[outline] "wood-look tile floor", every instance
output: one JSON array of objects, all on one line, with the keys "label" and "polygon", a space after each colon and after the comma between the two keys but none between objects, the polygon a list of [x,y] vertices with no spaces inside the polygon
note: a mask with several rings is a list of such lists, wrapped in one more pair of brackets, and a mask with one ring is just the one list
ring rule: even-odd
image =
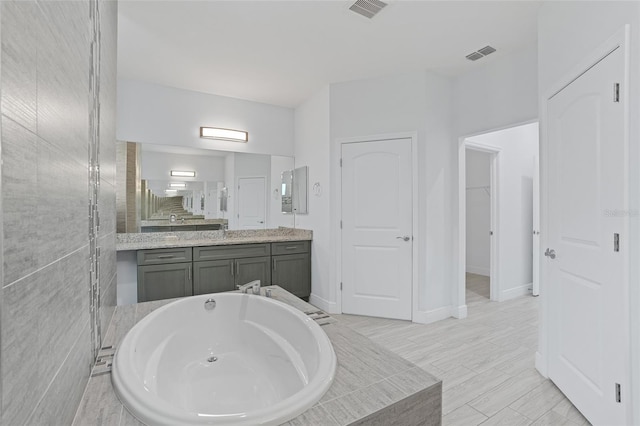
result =
[{"label": "wood-look tile floor", "polygon": [[544,379],[534,367],[534,356],[537,345],[538,298],[527,296],[501,303],[489,301],[489,278],[467,273],[467,294],[468,318],[461,320],[451,318],[428,325],[415,324],[405,321],[349,315],[334,315],[357,331],[414,363],[443,380],[443,426],[460,425],[467,426],[478,425],[533,425],[537,426],[584,425],[590,424],[551,381]]}]

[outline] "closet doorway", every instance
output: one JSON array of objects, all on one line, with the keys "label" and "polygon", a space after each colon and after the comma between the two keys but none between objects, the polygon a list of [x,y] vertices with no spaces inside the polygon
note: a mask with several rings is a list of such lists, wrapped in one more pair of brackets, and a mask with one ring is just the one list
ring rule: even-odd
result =
[{"label": "closet doorway", "polygon": [[[539,195],[537,191],[538,143],[539,135],[537,121],[483,134],[461,138],[459,148],[459,200],[459,228],[458,280],[456,287],[457,300],[456,317],[463,318],[467,316],[467,305],[476,302],[502,301],[530,294],[538,275],[532,273],[541,253],[533,247],[540,235],[534,212],[539,209]],[[467,278],[469,278],[469,293],[467,289]]]},{"label": "closet doorway", "polygon": [[467,146],[466,153],[466,186],[465,190],[466,204],[466,253],[465,274],[466,306],[484,302],[488,299],[495,300],[495,289],[491,292],[491,271],[493,228],[493,217],[495,209],[492,208],[494,182],[492,186],[493,163],[497,153],[476,150]]}]

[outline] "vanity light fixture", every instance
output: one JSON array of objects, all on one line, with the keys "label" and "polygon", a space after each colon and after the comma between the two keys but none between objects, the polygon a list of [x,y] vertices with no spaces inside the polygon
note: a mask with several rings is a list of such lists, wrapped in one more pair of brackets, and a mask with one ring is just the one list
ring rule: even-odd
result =
[{"label": "vanity light fixture", "polygon": [[170,183],[169,186],[171,188],[186,188],[186,183]]},{"label": "vanity light fixture", "polygon": [[166,188],[165,193],[177,193],[177,190],[175,189],[167,189]]},{"label": "vanity light fixture", "polygon": [[202,138],[223,140],[239,142],[248,142],[248,132],[236,130],[220,128],[208,127],[200,127],[200,137]]},{"label": "vanity light fixture", "polygon": [[195,171],[187,171],[171,170],[170,174],[171,176],[184,177],[195,177],[196,174]]}]

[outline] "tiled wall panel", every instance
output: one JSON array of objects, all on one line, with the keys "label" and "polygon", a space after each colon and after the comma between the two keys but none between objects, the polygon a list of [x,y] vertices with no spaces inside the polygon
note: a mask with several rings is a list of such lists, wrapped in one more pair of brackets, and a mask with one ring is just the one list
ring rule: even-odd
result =
[{"label": "tiled wall panel", "polygon": [[[2,157],[2,259],[4,271],[0,312],[0,424],[70,424],[87,382],[92,357],[89,308],[88,179],[89,114],[91,103],[89,92],[90,43],[93,27],[90,22],[90,1],[32,1],[0,1],[0,36],[2,67],[0,71],[0,106]],[[116,2],[102,2],[101,7],[102,60],[101,77],[100,163],[103,168],[99,205],[102,220],[100,225],[100,270],[105,274],[99,279],[104,302],[100,320],[104,330],[111,318],[115,304],[115,184]]]}]

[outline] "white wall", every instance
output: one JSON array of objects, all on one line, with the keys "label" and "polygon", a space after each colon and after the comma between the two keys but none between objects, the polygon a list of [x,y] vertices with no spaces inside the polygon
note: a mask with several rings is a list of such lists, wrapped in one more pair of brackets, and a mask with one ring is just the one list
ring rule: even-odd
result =
[{"label": "white wall", "polygon": [[[631,36],[631,59],[629,77],[630,120],[629,135],[629,208],[632,213],[640,211],[640,122],[637,118],[640,114],[640,86],[638,78],[640,74],[640,3],[619,1],[545,2],[541,6],[538,23],[539,83],[542,104],[545,95],[557,84],[569,77],[569,71],[594,49],[603,43],[626,24],[630,24]],[[629,282],[631,355],[631,371],[632,383],[629,400],[634,402],[632,406],[633,417],[630,424],[640,424],[640,321],[640,263],[634,260],[640,258],[640,214],[631,214],[629,218],[629,274]],[[544,287],[541,287],[542,309],[539,352],[536,358],[536,366],[545,374],[546,341],[547,337],[545,315],[547,302],[544,297]],[[542,216],[542,247],[545,243],[544,225],[544,216]],[[541,129],[544,129],[544,117],[541,116]]]},{"label": "white wall", "polygon": [[325,87],[297,108],[295,112],[295,160],[296,166],[309,166],[309,183],[311,187],[316,182],[320,183],[323,193],[319,196],[314,196],[310,191],[308,215],[296,215],[296,227],[313,230],[312,253],[312,293],[310,299],[312,303],[321,308],[336,313],[336,292],[335,277],[332,281],[331,268],[335,268],[332,241],[330,198],[330,123],[329,112],[330,94],[329,85]]},{"label": "white wall", "polygon": [[[135,142],[183,146],[241,152],[292,156],[293,152],[293,109],[215,95],[189,91],[126,79],[118,79],[117,136],[119,140]],[[221,127],[249,131],[249,142],[245,143],[200,139],[199,130],[200,126]]]},{"label": "white wall", "polygon": [[490,276],[490,234],[491,220],[490,158],[489,154],[467,149],[466,154],[466,272]]},{"label": "white wall", "polygon": [[525,49],[494,60],[490,57],[479,61],[477,69],[459,77],[455,80],[453,93],[454,97],[454,125],[456,129],[457,136],[466,136],[524,123],[537,118],[538,114],[537,46],[533,45]]},{"label": "white wall", "polygon": [[[453,146],[451,142],[451,84],[449,79],[427,72],[415,72],[381,78],[341,83],[330,86],[330,123],[332,188],[331,205],[336,207],[339,176],[338,160],[340,151],[339,139],[345,138],[405,132],[415,132],[417,136],[418,188],[418,225],[414,232],[418,253],[418,291],[417,300],[418,310],[413,321],[428,322],[447,317],[451,314],[450,278],[451,252],[451,219],[448,209],[452,202]],[[340,241],[337,227],[340,212],[333,208],[331,225],[333,251],[338,254]],[[335,295],[335,284],[323,290],[333,302],[340,296]],[[339,281],[337,267],[331,269],[330,283],[334,284]]]},{"label": "white wall", "polygon": [[501,148],[498,157],[498,181],[496,190],[499,202],[497,228],[494,233],[498,243],[498,273],[500,284],[498,300],[502,301],[527,294],[532,283],[533,211],[533,170],[534,158],[538,153],[538,123],[524,125],[467,139],[471,141]]},{"label": "white wall", "polygon": [[[537,120],[538,116],[538,85],[537,46],[532,46],[526,49],[495,59],[489,57],[478,62],[475,70],[454,79],[453,86],[453,129],[454,139],[451,144],[461,144],[463,138]],[[460,265],[464,263],[459,245],[460,231],[456,222],[453,227],[452,244],[454,262],[451,263],[452,287],[452,298],[458,306],[459,315],[464,313],[464,299],[459,292],[458,282],[465,277],[459,277]],[[455,193],[451,207],[451,216],[458,217],[458,186],[456,177]],[[458,160],[456,151],[455,156],[456,165]]]}]

